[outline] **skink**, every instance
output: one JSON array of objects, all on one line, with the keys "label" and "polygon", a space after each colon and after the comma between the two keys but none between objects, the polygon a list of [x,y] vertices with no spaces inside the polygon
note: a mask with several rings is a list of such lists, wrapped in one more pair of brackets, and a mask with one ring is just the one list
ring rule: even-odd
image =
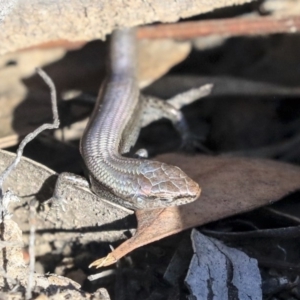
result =
[{"label": "skink", "polygon": [[190,178],[178,167],[152,160],[137,158],[131,158],[124,156],[136,142],[141,127],[145,124],[143,120],[145,108],[149,105],[139,91],[136,70],[136,63],[137,59],[135,33],[134,29],[123,29],[115,31],[112,35],[110,43],[110,56],[107,76],[100,89],[98,99],[88,125],[81,140],[81,153],[89,173],[92,190],[101,197],[131,209],[150,209],[181,205],[194,201],[200,194],[199,185]]}]

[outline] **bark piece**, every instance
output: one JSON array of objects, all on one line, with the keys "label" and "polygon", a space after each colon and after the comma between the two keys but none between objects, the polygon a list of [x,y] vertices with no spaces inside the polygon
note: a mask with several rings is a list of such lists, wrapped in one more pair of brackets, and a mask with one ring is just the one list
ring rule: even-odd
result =
[{"label": "bark piece", "polygon": [[[40,1],[38,0],[20,0],[15,3],[10,10],[6,12],[3,20],[0,24],[1,29],[0,34],[1,45],[0,54],[43,43],[57,40],[86,41],[99,38],[102,39],[116,27],[129,27],[156,22],[173,22],[177,21],[181,18],[185,18],[202,13],[210,11],[217,8],[250,2],[252,0],[221,0],[217,1],[211,0],[183,0],[179,1],[169,0],[162,1],[156,0],[129,0],[125,1],[113,0],[89,0],[83,2],[79,0]],[[16,1],[10,0],[11,4]]]},{"label": "bark piece", "polygon": [[[26,158],[22,158],[16,169],[12,172],[4,183],[4,190],[11,189],[13,193],[20,197],[22,203],[11,203],[13,218],[16,221],[23,232],[23,237],[26,244],[28,241],[29,230],[28,215],[28,204],[31,200],[35,199],[39,205],[36,217],[36,255],[44,255],[43,248],[46,252],[48,248],[42,245],[51,242],[69,242],[77,237],[82,244],[93,240],[109,242],[125,239],[124,232],[132,229],[134,225],[132,218],[128,210],[124,210],[100,199],[87,189],[72,185],[66,185],[64,189],[64,203],[44,202],[52,197],[54,187],[57,176],[56,173],[42,165]],[[0,153],[0,173],[4,170],[7,165],[13,160],[14,154],[1,150]]]},{"label": "bark piece", "polygon": [[216,300],[245,299],[262,299],[261,280],[260,273],[256,259],[251,258],[241,251],[234,248],[228,247],[216,239],[207,237],[203,235],[194,229],[191,235],[193,245],[194,253],[187,276],[185,281],[192,295],[197,299],[212,299]]}]

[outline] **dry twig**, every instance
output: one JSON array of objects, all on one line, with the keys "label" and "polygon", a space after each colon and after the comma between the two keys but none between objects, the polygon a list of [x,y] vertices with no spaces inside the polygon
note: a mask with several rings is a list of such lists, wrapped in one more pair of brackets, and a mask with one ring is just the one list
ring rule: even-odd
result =
[{"label": "dry twig", "polygon": [[[19,146],[15,157],[11,163],[0,175],[0,195],[2,215],[2,220],[7,213],[6,212],[8,204],[15,196],[10,190],[3,192],[3,183],[12,171],[16,168],[22,157],[25,146],[38,135],[38,134],[47,129],[57,129],[59,126],[59,120],[58,113],[56,92],[55,87],[53,82],[45,72],[41,69],[37,68],[37,72],[42,78],[49,87],[51,92],[51,100],[53,116],[53,124],[44,124],[39,127],[31,133],[26,136],[22,141]],[[29,250],[30,262],[29,269],[28,284],[26,292],[26,299],[32,299],[32,291],[34,270],[35,260],[35,217],[36,213],[35,206],[35,201],[30,204],[30,235]]]},{"label": "dry twig", "polygon": [[[35,131],[27,135],[21,143],[18,149],[16,158],[14,163],[11,165],[13,169],[17,164],[13,164],[19,161],[21,157],[24,149],[25,145],[38,135],[41,132],[47,129],[57,129],[60,123],[59,120],[57,102],[56,92],[54,84],[50,77],[41,69],[37,67],[37,72],[42,78],[49,87],[51,94],[51,100],[53,116],[53,124],[44,124],[36,129]],[[30,260],[29,265],[29,270],[28,283],[26,293],[26,299],[31,299],[32,297],[33,277],[34,273],[35,261],[35,233],[36,227],[35,216],[36,218],[35,200],[32,200],[29,206],[30,212],[30,226],[29,249],[29,256]],[[19,153],[19,160],[17,159]]]},{"label": "dry twig", "polygon": [[47,129],[57,129],[59,126],[59,121],[57,104],[57,100],[55,87],[53,82],[49,77],[42,69],[38,68],[37,69],[37,73],[42,77],[45,82],[49,87],[51,91],[51,99],[53,115],[53,124],[44,124],[39,127],[31,133],[26,136],[22,141],[19,146],[17,151],[16,156],[11,164],[4,170],[0,176],[0,184],[1,194],[3,195],[2,187],[4,181],[13,170],[15,169],[19,162],[22,156],[25,146],[37,136],[38,134]]},{"label": "dry twig", "polygon": [[[199,21],[183,22],[167,24],[158,24],[140,27],[137,30],[137,35],[138,39],[164,39],[168,38],[181,39],[187,39],[215,35],[229,37],[255,35],[263,35],[281,33],[296,33],[300,31],[300,16],[289,16],[281,17],[274,15],[276,16],[269,16],[259,17],[261,16],[236,18],[204,20]],[[80,41],[61,40],[50,41],[37,45],[26,48],[27,49],[44,49],[58,47],[63,47],[69,49],[75,49],[79,48],[89,41],[80,40]]]},{"label": "dry twig", "polygon": [[171,24],[162,24],[151,26],[140,27],[137,32],[138,38],[143,39],[154,39],[167,38],[186,39],[204,36],[216,35],[229,37],[247,35],[257,35],[281,33],[296,33],[300,31],[300,17],[296,16],[284,17],[272,16],[262,17],[237,18],[212,20],[207,20],[188,22],[182,22]]}]

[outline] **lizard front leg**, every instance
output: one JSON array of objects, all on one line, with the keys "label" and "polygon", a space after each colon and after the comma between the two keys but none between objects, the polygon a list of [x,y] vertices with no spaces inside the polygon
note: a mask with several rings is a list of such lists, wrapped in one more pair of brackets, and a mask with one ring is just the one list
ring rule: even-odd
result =
[{"label": "lizard front leg", "polygon": [[177,95],[167,100],[163,100],[152,96],[141,95],[139,100],[144,102],[144,106],[143,113],[141,117],[141,127],[147,126],[149,124],[160,119],[165,118],[170,120],[182,139],[182,147],[188,150],[194,150],[195,148],[199,148],[205,152],[208,150],[203,147],[191,133],[187,122],[183,114],[180,109],[184,106],[191,103],[200,98],[207,96],[211,91],[212,85],[208,84],[197,88],[191,89],[183,93]]}]

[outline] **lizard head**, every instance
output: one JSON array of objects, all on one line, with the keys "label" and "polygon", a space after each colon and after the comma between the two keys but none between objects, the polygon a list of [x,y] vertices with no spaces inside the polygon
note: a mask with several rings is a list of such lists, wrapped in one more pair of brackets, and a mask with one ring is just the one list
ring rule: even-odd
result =
[{"label": "lizard head", "polygon": [[170,207],[171,206],[178,206],[192,202],[198,198],[201,190],[198,184],[185,174],[180,168],[155,161],[144,160],[139,168],[138,185],[139,187],[138,192],[134,196],[137,208],[141,207],[149,209]]}]

